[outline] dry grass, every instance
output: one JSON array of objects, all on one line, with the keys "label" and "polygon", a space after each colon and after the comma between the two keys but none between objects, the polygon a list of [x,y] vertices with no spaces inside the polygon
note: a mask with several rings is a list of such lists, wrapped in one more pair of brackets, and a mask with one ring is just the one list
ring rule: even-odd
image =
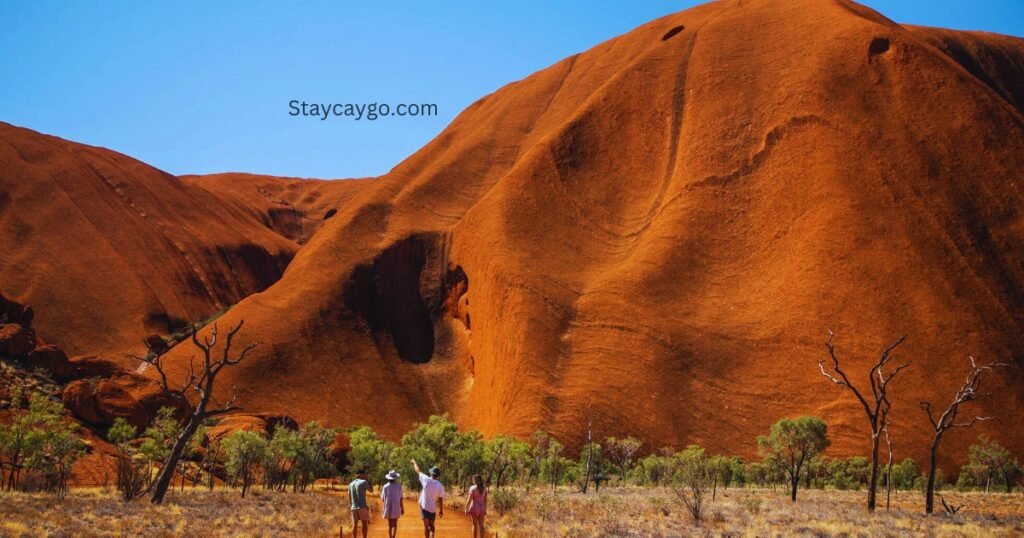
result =
[{"label": "dry grass", "polygon": [[523,503],[514,511],[501,517],[491,516],[491,526],[504,538],[546,536],[565,537],[788,536],[1021,536],[1024,532],[1024,495],[1016,494],[947,493],[946,500],[964,507],[958,516],[923,515],[923,495],[915,492],[894,493],[892,512],[879,511],[870,515],[864,507],[865,493],[850,491],[800,491],[798,503],[792,503],[783,491],[733,489],[719,493],[717,500],[708,505],[701,523],[696,525],[669,489],[609,488],[598,494],[583,495],[566,491],[534,490],[524,495]]},{"label": "dry grass", "polygon": [[126,504],[112,494],[99,491],[75,489],[63,502],[47,494],[7,493],[0,495],[0,536],[144,536],[148,537],[259,536],[336,536],[342,521],[348,522],[348,512],[340,499],[317,492],[302,494],[268,492],[257,490],[244,500],[237,491],[221,491],[189,490],[170,494],[163,506],[152,506],[145,498]]},{"label": "dry grass", "polygon": [[[1024,535],[1024,496],[1018,494],[947,493],[947,500],[964,506],[959,516],[921,515],[922,498],[919,493],[900,493],[894,496],[893,510],[872,515],[864,511],[864,492],[801,491],[798,503],[791,503],[783,491],[729,489],[708,505],[703,522],[696,525],[668,489],[607,488],[600,493],[587,495],[539,488],[526,493],[517,509],[501,517],[494,514],[489,517],[490,532],[498,531],[500,537],[554,537],[803,536],[1015,536]],[[174,492],[162,507],[154,507],[143,499],[125,505],[113,493],[77,488],[62,502],[47,494],[0,494],[0,536],[196,536],[336,536],[340,524],[348,522],[343,496],[319,491],[301,494],[255,491],[253,496],[242,500],[235,490]]]}]

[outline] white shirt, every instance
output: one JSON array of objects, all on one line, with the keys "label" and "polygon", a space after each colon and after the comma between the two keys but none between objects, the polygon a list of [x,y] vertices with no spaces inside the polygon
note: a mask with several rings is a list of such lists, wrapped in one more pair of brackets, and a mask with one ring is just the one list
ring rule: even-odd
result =
[{"label": "white shirt", "polygon": [[444,498],[445,492],[443,485],[438,481],[421,472],[419,477],[422,487],[421,493],[419,499],[419,504],[422,509],[428,512],[435,513],[438,511],[438,499]]}]

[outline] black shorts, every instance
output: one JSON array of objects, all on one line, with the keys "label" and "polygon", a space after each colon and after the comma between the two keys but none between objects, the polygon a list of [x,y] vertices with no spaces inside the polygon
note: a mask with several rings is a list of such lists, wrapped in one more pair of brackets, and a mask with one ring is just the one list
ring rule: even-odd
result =
[{"label": "black shorts", "polygon": [[421,513],[423,521],[424,520],[430,521],[432,522],[436,520],[436,513],[427,511],[421,508]]}]

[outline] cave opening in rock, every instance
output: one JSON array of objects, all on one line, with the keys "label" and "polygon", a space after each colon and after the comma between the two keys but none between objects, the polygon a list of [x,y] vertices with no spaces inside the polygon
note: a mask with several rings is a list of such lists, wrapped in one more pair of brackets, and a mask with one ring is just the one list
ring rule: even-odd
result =
[{"label": "cave opening in rock", "polygon": [[666,41],[684,30],[684,26],[680,25],[675,27],[670,30],[662,37],[662,41]]},{"label": "cave opening in rock", "polygon": [[429,309],[420,290],[420,277],[427,259],[429,238],[422,236],[412,236],[396,242],[379,254],[373,263],[357,267],[352,276],[346,299],[350,307],[364,318],[379,343],[386,338],[390,341],[400,359],[416,364],[422,364],[429,361],[434,351],[434,328]]}]

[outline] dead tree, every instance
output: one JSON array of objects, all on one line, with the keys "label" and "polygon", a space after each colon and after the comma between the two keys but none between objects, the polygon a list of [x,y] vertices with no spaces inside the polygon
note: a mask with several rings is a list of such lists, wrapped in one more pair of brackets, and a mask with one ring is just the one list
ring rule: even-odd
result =
[{"label": "dead tree", "polygon": [[892,476],[893,454],[892,445],[888,429],[888,424],[883,428],[887,449],[887,457],[888,455],[886,470],[886,511],[890,511],[890,505],[892,485]]},{"label": "dead tree", "polygon": [[147,359],[140,359],[157,369],[163,389],[169,394],[187,404],[194,399],[196,403],[187,416],[187,421],[179,434],[175,439],[170,455],[162,464],[152,491],[151,502],[155,504],[161,504],[170,485],[178,464],[193,435],[207,418],[238,410],[234,405],[235,397],[233,393],[227,403],[216,409],[209,409],[217,375],[226,367],[238,365],[257,344],[253,342],[245,346],[235,358],[231,356],[233,340],[244,324],[244,319],[228,332],[222,351],[218,358],[214,351],[217,345],[219,332],[217,324],[214,324],[209,336],[199,340],[198,327],[191,325],[191,339],[193,344],[202,354],[202,360],[197,373],[195,357],[190,358],[189,369],[180,388],[172,388],[163,365],[161,354]]},{"label": "dead tree", "polygon": [[996,368],[1008,366],[1004,363],[993,363],[983,366],[978,366],[974,357],[970,357],[971,369],[964,383],[958,390],[950,404],[942,414],[936,418],[929,402],[920,402],[920,406],[925,412],[934,432],[933,440],[931,444],[928,477],[926,491],[926,513],[930,514],[934,512],[935,477],[937,468],[938,451],[942,438],[947,431],[956,428],[970,428],[979,422],[993,419],[995,417],[983,416],[976,416],[967,421],[958,421],[960,406],[965,403],[990,395],[990,393],[979,393],[983,374]]},{"label": "dead tree", "polygon": [[587,437],[587,443],[586,448],[587,452],[584,467],[584,475],[580,484],[580,492],[584,494],[588,492],[590,482],[592,475],[592,469],[594,457],[594,447],[593,438],[592,419],[588,418]]},{"label": "dead tree", "polygon": [[952,505],[947,503],[942,495],[939,495],[940,500],[946,513],[950,515],[955,515],[962,509],[963,505]]},{"label": "dead tree", "polygon": [[840,366],[840,362],[835,353],[834,334],[829,330],[829,339],[826,345],[832,362],[833,374],[826,371],[823,359],[818,363],[821,374],[835,384],[846,388],[854,394],[862,406],[870,426],[872,447],[867,506],[868,510],[875,511],[876,505],[880,444],[882,432],[887,429],[889,412],[891,408],[891,401],[889,397],[889,384],[900,371],[907,367],[908,363],[901,364],[887,374],[885,370],[891,360],[894,349],[905,341],[907,337],[903,336],[887,347],[868,373],[871,392],[869,401],[858,388],[854,386]]}]

